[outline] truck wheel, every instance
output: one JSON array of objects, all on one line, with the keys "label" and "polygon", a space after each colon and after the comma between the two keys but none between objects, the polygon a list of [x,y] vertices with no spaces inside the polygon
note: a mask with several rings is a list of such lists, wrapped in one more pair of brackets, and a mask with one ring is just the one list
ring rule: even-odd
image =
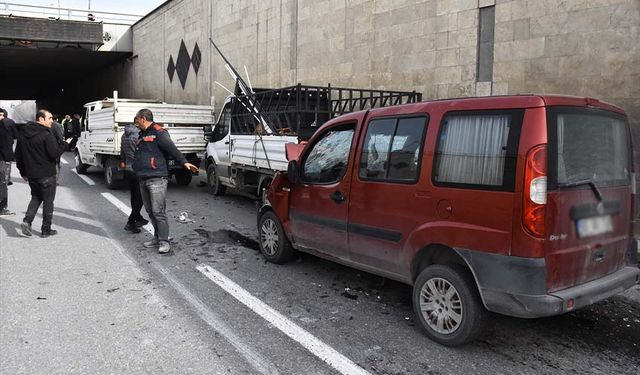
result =
[{"label": "truck wheel", "polygon": [[74,158],[75,160],[75,164],[76,172],[79,174],[86,174],[89,165],[85,164],[83,164],[80,155],[78,151],[76,149]]},{"label": "truck wheel", "polygon": [[292,259],[295,255],[295,251],[285,234],[280,221],[273,211],[267,211],[262,214],[259,220],[258,229],[260,235],[260,239],[259,243],[261,252],[266,259],[270,262],[279,264],[284,263]]},{"label": "truck wheel", "polygon": [[453,347],[461,345],[473,340],[481,334],[488,318],[488,312],[484,307],[471,274],[462,267],[455,265],[432,265],[425,268],[417,278],[413,288],[413,308],[421,326],[429,338],[443,345]]},{"label": "truck wheel", "polygon": [[107,188],[112,190],[116,190],[120,188],[122,184],[122,180],[118,180],[116,177],[117,172],[118,172],[117,168],[108,166],[104,166],[104,176]]},{"label": "truck wheel", "polygon": [[190,172],[186,171],[177,171],[176,173],[175,171],[175,176],[177,184],[184,186],[185,186],[189,185],[192,179],[192,176]]},{"label": "truck wheel", "polygon": [[226,190],[226,186],[222,185],[218,177],[216,169],[216,164],[212,161],[207,168],[207,178],[208,192],[213,195],[218,196],[224,194]]}]

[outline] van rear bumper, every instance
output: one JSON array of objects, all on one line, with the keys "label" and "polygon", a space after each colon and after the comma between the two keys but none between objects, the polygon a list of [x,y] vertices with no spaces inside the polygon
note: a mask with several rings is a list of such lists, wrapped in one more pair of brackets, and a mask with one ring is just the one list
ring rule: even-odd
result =
[{"label": "van rear bumper", "polygon": [[[622,292],[638,283],[640,278],[640,269],[632,266],[627,266],[611,274],[584,284],[543,295],[537,295],[517,294],[481,288],[481,293],[487,309],[494,312],[522,318],[533,318],[558,315],[584,307]],[[572,308],[567,308],[567,302],[573,298],[574,304]]]}]

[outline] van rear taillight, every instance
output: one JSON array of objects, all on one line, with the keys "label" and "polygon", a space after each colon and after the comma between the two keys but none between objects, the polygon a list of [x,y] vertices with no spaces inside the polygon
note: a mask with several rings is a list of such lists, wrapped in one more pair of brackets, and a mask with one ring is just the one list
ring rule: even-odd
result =
[{"label": "van rear taillight", "polygon": [[544,238],[545,224],[545,213],[547,190],[547,147],[545,144],[536,146],[530,150],[526,157],[525,170],[525,174],[523,214],[523,224],[527,232],[536,237]]}]

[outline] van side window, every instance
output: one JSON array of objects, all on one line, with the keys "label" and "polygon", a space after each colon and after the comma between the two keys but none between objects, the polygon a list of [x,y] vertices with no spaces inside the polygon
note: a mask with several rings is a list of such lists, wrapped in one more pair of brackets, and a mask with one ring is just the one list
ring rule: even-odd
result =
[{"label": "van side window", "polygon": [[371,120],[367,129],[359,166],[359,177],[363,180],[377,180],[393,182],[417,182],[419,175],[419,169],[422,152],[422,147],[427,121],[427,117],[413,117],[409,118],[388,118]]},{"label": "van side window", "polygon": [[319,140],[313,145],[307,154],[302,165],[302,171],[301,175],[302,181],[310,183],[323,183],[327,184],[339,181],[344,175],[348,166],[349,156],[355,127],[354,123],[333,128],[323,134]]},{"label": "van side window", "polygon": [[524,111],[483,111],[468,113],[450,113],[445,116],[442,123],[437,143],[433,173],[433,178],[436,185],[458,187],[513,191],[515,184],[515,169],[517,157],[517,147],[522,119]]}]

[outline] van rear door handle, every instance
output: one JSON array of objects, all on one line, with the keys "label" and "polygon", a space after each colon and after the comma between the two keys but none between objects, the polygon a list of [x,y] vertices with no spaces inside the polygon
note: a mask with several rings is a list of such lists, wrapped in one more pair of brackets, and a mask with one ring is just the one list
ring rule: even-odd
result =
[{"label": "van rear door handle", "polygon": [[345,201],[346,199],[346,197],[338,190],[337,190],[330,195],[330,198],[337,203],[341,203]]}]

